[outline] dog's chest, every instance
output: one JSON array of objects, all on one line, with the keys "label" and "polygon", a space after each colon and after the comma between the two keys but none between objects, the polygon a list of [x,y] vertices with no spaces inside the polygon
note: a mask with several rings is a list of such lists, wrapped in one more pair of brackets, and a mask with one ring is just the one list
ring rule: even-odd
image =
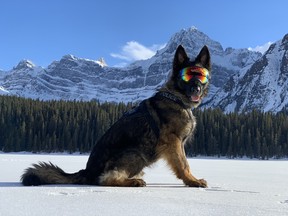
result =
[{"label": "dog's chest", "polygon": [[192,135],[195,129],[196,125],[196,120],[194,116],[193,115],[191,110],[185,110],[186,114],[185,112],[185,121],[182,122],[185,122],[182,133],[182,135],[184,138],[185,139],[191,135]]},{"label": "dog's chest", "polygon": [[196,126],[196,121],[194,116],[193,115],[191,110],[182,110],[180,114],[179,112],[178,115],[174,116],[173,122],[172,120],[169,125],[170,126],[172,130],[171,132],[177,134],[180,139],[184,141],[193,134],[194,130]]}]

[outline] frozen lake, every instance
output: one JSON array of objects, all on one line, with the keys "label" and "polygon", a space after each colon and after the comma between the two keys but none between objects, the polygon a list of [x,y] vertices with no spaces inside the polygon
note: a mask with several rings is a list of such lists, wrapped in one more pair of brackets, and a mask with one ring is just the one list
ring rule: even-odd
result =
[{"label": "frozen lake", "polygon": [[24,154],[6,154],[0,153],[0,216],[18,215],[39,216],[46,216],[57,215],[61,216],[72,215],[98,216],[105,215],[154,215],[158,216],[210,215],[257,215],[271,215],[275,216],[282,215],[288,216],[288,161],[231,160],[221,159],[189,159],[190,166],[194,175],[198,178],[205,178],[208,183],[208,188],[189,188],[184,186],[180,180],[176,179],[162,160],[151,168],[145,170],[144,179],[147,183],[147,187],[139,188],[102,187],[92,186],[62,185],[55,185],[36,187],[25,187],[20,184],[19,179],[25,168],[39,161],[51,161],[67,172],[75,172],[85,167],[89,155],[46,155]]}]

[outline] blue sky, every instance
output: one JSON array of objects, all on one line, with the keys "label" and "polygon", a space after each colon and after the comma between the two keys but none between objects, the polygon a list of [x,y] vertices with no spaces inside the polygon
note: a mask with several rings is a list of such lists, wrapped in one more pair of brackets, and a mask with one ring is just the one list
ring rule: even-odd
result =
[{"label": "blue sky", "polygon": [[71,54],[81,58],[96,59],[103,57],[110,66],[126,64],[137,59],[150,57],[160,47],[168,41],[173,34],[184,28],[195,27],[206,34],[212,39],[221,43],[223,47],[244,48],[261,46],[269,42],[274,42],[281,39],[288,31],[288,15],[287,11],[288,5],[288,0],[243,0],[239,1],[225,0],[179,0],[175,1],[157,0],[134,1],[130,0],[65,0],[25,0],[3,0],[0,4],[0,69],[9,70],[16,66],[21,59],[30,59],[34,64],[45,67],[55,60],[59,60],[63,55]]}]

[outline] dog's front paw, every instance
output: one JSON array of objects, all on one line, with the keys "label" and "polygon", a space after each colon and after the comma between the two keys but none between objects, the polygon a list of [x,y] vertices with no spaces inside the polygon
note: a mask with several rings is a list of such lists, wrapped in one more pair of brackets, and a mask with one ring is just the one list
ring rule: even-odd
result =
[{"label": "dog's front paw", "polygon": [[199,187],[206,188],[208,187],[207,182],[205,179],[200,179],[198,180],[199,184]]},{"label": "dog's front paw", "polygon": [[207,185],[207,181],[203,179],[198,179],[200,180],[194,180],[189,182],[185,182],[186,185],[190,187],[198,187],[205,188],[209,187]]},{"label": "dog's front paw", "polygon": [[131,179],[129,183],[130,185],[128,186],[135,187],[145,187],[146,186],[146,182],[144,180],[140,179]]}]

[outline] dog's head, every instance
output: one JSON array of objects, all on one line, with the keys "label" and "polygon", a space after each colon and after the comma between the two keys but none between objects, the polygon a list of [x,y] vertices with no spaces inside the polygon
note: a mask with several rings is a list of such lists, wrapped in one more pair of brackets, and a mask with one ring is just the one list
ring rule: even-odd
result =
[{"label": "dog's head", "polygon": [[210,69],[211,70],[210,54],[207,45],[203,47],[198,55],[192,62],[187,55],[183,47],[180,45],[177,49],[174,57],[173,64],[173,68],[172,75],[170,81],[170,86],[171,84],[178,95],[180,94],[182,101],[186,104],[192,107],[196,107],[199,106],[203,98],[207,95],[208,91],[208,87],[211,77]]}]

